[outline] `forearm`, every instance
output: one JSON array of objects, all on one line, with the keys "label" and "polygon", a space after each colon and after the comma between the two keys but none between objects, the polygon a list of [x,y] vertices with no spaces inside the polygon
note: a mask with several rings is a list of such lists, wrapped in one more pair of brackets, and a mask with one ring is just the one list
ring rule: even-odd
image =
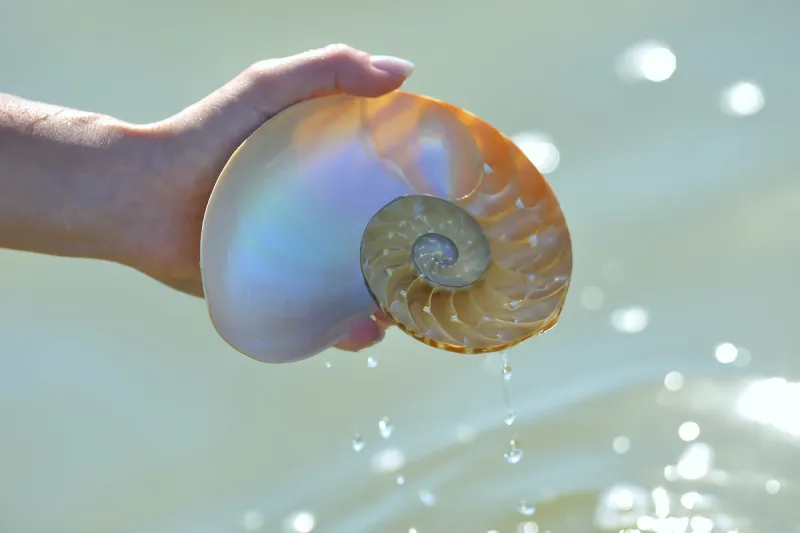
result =
[{"label": "forearm", "polygon": [[124,145],[125,137],[134,128],[109,117],[33,102],[0,93],[0,247],[54,255],[124,261],[126,253],[123,235],[132,209],[130,189],[136,185],[126,181],[126,158]]}]

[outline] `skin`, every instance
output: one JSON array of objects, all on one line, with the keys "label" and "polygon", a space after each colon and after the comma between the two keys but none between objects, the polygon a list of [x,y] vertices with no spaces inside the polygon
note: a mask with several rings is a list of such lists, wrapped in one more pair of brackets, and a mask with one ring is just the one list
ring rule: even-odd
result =
[{"label": "skin", "polygon": [[[342,93],[372,98],[399,88],[411,72],[411,64],[400,60],[381,58],[340,44],[289,57],[258,62],[200,101],[162,121],[138,126],[107,116],[24,100],[0,93],[0,248],[62,256],[111,261],[137,270],[179,291],[202,297],[199,251],[201,226],[207,201],[220,171],[239,144],[271,117],[295,103],[321,96]],[[353,352],[381,341],[390,321],[378,314],[356,325],[337,347]]]}]

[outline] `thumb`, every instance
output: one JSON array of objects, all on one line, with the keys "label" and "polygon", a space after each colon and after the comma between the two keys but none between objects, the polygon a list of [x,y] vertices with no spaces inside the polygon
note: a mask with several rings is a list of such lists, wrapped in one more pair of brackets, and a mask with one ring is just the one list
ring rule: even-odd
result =
[{"label": "thumb", "polygon": [[388,56],[373,56],[365,52],[343,45],[332,45],[327,47],[284,58],[267,60],[256,63],[225,85],[179,115],[187,122],[201,122],[203,126],[218,132],[225,131],[244,139],[271,117],[294,104],[316,97],[342,93],[358,96],[375,97],[380,96],[400,87],[413,70],[413,64],[405,60]]}]

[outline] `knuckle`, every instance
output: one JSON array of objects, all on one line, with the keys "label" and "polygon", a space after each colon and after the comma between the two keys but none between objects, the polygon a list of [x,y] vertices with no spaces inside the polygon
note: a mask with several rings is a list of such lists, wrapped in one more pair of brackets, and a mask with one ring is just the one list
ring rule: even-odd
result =
[{"label": "knuckle", "polygon": [[367,55],[366,53],[358,50],[348,45],[341,43],[337,43],[326,46],[322,50],[322,55],[326,57],[329,61],[341,62],[346,63],[363,60]]},{"label": "knuckle", "polygon": [[274,65],[274,60],[269,59],[265,60],[261,60],[251,64],[251,65],[245,69],[244,74],[247,78],[256,80],[262,77],[272,69]]}]

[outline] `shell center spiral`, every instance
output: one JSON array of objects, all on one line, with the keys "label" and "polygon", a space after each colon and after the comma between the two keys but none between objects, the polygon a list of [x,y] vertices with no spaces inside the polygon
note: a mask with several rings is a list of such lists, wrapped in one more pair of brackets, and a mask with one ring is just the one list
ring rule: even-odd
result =
[{"label": "shell center spiral", "polygon": [[417,238],[412,247],[412,255],[413,261],[417,269],[425,275],[426,265],[432,261],[436,266],[452,266],[458,261],[459,253],[458,247],[451,239],[444,235],[437,233],[426,233]]}]

